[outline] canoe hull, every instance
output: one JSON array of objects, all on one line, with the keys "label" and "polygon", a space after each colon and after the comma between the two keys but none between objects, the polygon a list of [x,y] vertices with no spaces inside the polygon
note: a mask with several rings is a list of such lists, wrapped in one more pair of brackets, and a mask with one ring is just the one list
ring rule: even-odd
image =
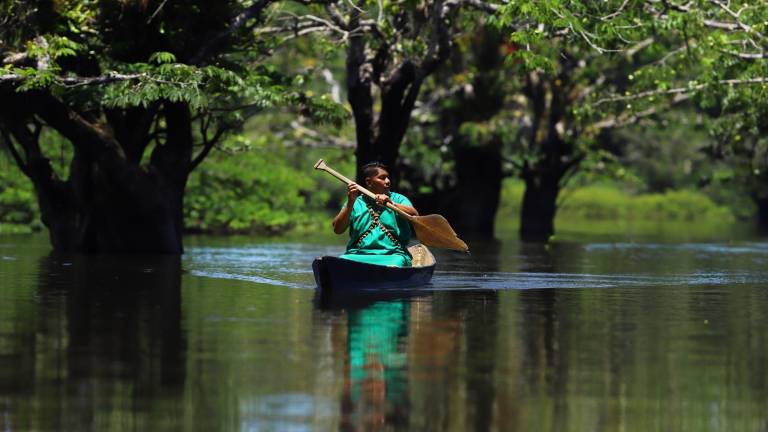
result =
[{"label": "canoe hull", "polygon": [[317,287],[326,292],[343,292],[397,290],[411,289],[430,283],[435,267],[434,263],[428,266],[416,267],[391,267],[362,263],[331,256],[325,256],[314,260],[312,266]]}]

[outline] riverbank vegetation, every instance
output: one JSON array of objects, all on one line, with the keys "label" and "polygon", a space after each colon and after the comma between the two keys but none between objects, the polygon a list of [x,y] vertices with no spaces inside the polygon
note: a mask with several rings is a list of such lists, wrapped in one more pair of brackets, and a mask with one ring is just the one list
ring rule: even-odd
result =
[{"label": "riverbank vegetation", "polygon": [[[263,139],[256,143],[249,142],[246,148],[235,149],[233,154],[216,155],[190,177],[184,215],[187,232],[199,233],[280,235],[292,230],[325,229],[331,216],[343,201],[343,189],[339,183],[311,170],[313,161],[329,152],[321,150],[299,151]],[[570,221],[593,221],[718,222],[727,224],[755,213],[743,208],[733,209],[718,203],[701,191],[689,189],[672,189],[657,193],[639,193],[635,182],[598,181],[566,189],[562,195],[559,218]],[[0,195],[0,233],[26,233],[42,229],[33,189],[8,160],[1,160],[0,174],[4,187]],[[498,218],[514,220],[518,217],[525,185],[518,180],[508,179],[503,186]],[[335,152],[334,163],[345,172],[353,172],[354,162],[350,156]]]}]

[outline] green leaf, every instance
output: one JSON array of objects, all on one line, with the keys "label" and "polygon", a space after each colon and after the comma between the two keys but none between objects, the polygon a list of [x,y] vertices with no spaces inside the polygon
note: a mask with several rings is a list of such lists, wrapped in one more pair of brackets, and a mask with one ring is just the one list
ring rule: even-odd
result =
[{"label": "green leaf", "polygon": [[162,64],[176,63],[176,56],[169,52],[156,52],[151,54],[149,58],[149,62],[161,65]]}]

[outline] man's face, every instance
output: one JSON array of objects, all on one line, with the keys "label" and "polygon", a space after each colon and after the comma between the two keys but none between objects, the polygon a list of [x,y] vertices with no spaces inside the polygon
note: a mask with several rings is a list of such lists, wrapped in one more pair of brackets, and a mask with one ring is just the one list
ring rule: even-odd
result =
[{"label": "man's face", "polygon": [[390,187],[391,183],[388,172],[384,169],[378,168],[377,173],[373,176],[366,179],[368,187],[373,193],[380,194],[389,192]]}]

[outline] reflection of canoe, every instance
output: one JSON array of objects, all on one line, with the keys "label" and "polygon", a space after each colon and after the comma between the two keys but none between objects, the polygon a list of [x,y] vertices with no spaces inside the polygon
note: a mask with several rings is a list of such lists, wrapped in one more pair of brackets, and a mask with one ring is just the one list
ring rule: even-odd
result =
[{"label": "reflection of canoe", "polygon": [[316,283],[323,291],[337,293],[341,291],[374,290],[399,290],[416,287],[428,283],[431,279],[435,266],[435,259],[429,250],[423,245],[417,244],[408,248],[413,257],[413,267],[392,267],[362,263],[331,256],[326,256],[315,259],[312,265]]}]

